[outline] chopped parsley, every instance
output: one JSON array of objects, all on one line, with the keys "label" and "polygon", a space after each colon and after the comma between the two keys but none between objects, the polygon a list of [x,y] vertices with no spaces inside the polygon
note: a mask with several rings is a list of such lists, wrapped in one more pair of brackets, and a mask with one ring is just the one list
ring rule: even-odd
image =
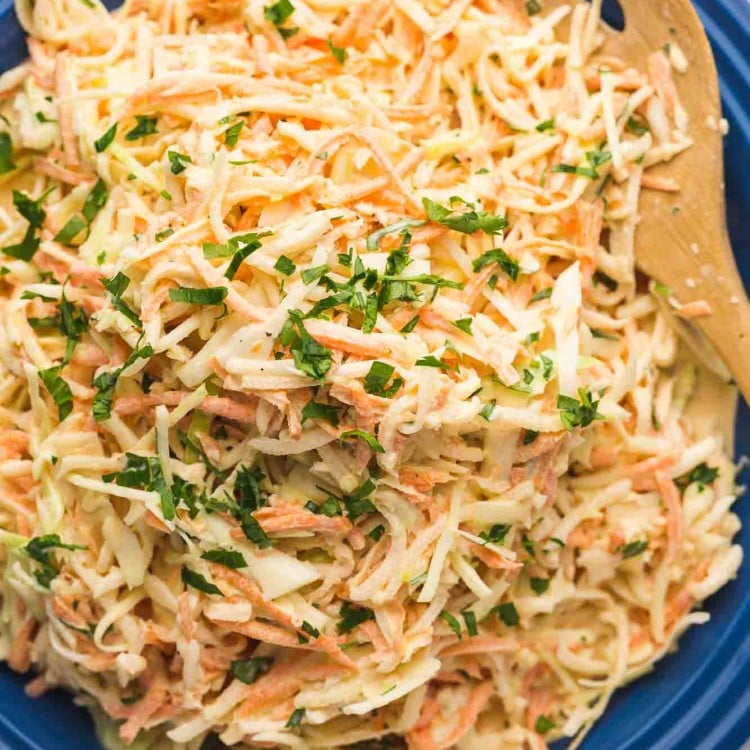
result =
[{"label": "chopped parsley", "polygon": [[338,499],[330,495],[324,502],[319,505],[312,501],[307,502],[304,507],[309,511],[317,515],[323,515],[327,517],[341,516],[343,513]]},{"label": "chopped parsley", "polygon": [[341,618],[337,624],[336,629],[339,634],[344,634],[351,631],[363,623],[367,621],[375,619],[374,612],[370,609],[354,606],[345,601],[342,605],[339,613]]},{"label": "chopped parsley", "polygon": [[453,369],[453,366],[437,358],[433,355],[428,355],[417,360],[415,364],[416,366],[437,368],[446,371]]},{"label": "chopped parsley", "polygon": [[232,147],[236,146],[239,140],[240,134],[244,126],[244,121],[240,120],[224,131],[224,141],[225,145]]},{"label": "chopped parsley", "polygon": [[578,393],[580,401],[572,397],[560,394],[557,400],[557,407],[560,411],[560,418],[565,428],[570,431],[577,427],[586,427],[596,420],[603,419],[597,408],[600,401],[593,401],[591,393],[583,388],[579,388]]},{"label": "chopped parsley", "polygon": [[101,209],[105,206],[109,196],[106,184],[100,177],[85,199],[82,209],[82,214],[90,226],[94,219]]},{"label": "chopped parsley", "polygon": [[66,245],[70,245],[73,241],[87,226],[86,220],[82,216],[74,215],[66,223],[58,233],[54,236],[53,241]]},{"label": "chopped parsley", "polygon": [[230,672],[234,678],[246,684],[252,684],[261,676],[269,671],[273,664],[273,658],[269,657],[250,657],[250,658],[232,661],[230,665]]},{"label": "chopped parsley", "polygon": [[137,125],[124,136],[126,141],[136,141],[147,136],[157,133],[157,116],[135,115]]},{"label": "chopped parsley", "polygon": [[345,499],[345,503],[349,519],[353,522],[363,515],[377,512],[377,509],[368,497],[376,488],[372,480],[368,478],[355,492]]},{"label": "chopped parsley", "polygon": [[472,326],[473,318],[463,318],[457,320],[453,322],[453,325],[468,335],[472,335]]},{"label": "chopped parsley", "polygon": [[341,47],[335,46],[331,38],[332,37],[328,37],[327,42],[328,47],[332,55],[336,60],[339,64],[343,65],[346,60],[348,56],[347,50]]},{"label": "chopped parsley", "polygon": [[40,241],[35,232],[41,228],[46,218],[46,213],[42,206],[43,200],[55,188],[51,188],[36,200],[32,199],[25,193],[14,190],[12,194],[14,207],[28,223],[27,231],[20,243],[2,248],[2,252],[11,257],[30,262],[40,245]]},{"label": "chopped parsley", "polygon": [[709,467],[704,461],[689,472],[675,479],[675,483],[680,489],[684,490],[691,484],[696,483],[700,493],[704,490],[706,486],[713,484],[719,476],[719,469],[716,467]]},{"label": "chopped parsley", "polygon": [[591,179],[597,179],[599,176],[595,168],[591,166],[577,166],[565,163],[561,163],[552,166],[551,171],[553,173],[571,174],[584,177]]},{"label": "chopped parsley", "polygon": [[296,708],[292,713],[289,718],[285,725],[285,728],[289,729],[298,727],[301,723],[304,717],[306,712],[306,708]]},{"label": "chopped parsley", "polygon": [[203,289],[183,287],[169,290],[169,299],[174,302],[186,303],[197,305],[218,305],[223,303],[227,296],[229,290],[225,287],[212,287]]},{"label": "chopped parsley", "polygon": [[184,584],[211,595],[215,595],[224,596],[221,590],[218,586],[210,582],[202,575],[183,565],[181,572],[181,579]]},{"label": "chopped parsley", "polygon": [[533,295],[529,302],[532,303],[540,301],[545,300],[551,297],[553,290],[550,286],[547,288],[543,289]]},{"label": "chopped parsley", "polygon": [[[385,398],[392,398],[401,388],[404,382],[402,378],[398,377],[390,381],[396,369],[387,363],[376,361],[371,366],[369,371],[364,380],[364,388],[367,393]],[[391,382],[390,386],[386,385]]]},{"label": "chopped parsley", "polygon": [[495,264],[499,265],[500,269],[513,281],[517,281],[520,271],[520,267],[519,262],[512,258],[501,248],[495,248],[486,252],[472,262],[473,270],[478,272],[491,265]]},{"label": "chopped parsley", "polygon": [[463,638],[462,637],[461,625],[455,616],[448,612],[444,610],[440,613],[439,617],[446,623],[459,639]]},{"label": "chopped parsley", "polygon": [[494,609],[500,619],[506,626],[511,627],[517,626],[520,622],[520,618],[517,610],[513,602],[506,602],[499,605]]},{"label": "chopped parsley", "polygon": [[279,340],[282,346],[288,346],[292,354],[296,368],[317,381],[322,382],[332,365],[332,354],[330,350],[316,341],[307,331],[303,323],[302,314],[299,310],[293,310],[289,312],[289,317],[282,330]]},{"label": "chopped parsley", "polygon": [[304,284],[308,285],[317,281],[326,274],[327,274],[330,269],[327,265],[321,265],[306,269],[301,272],[301,277]]},{"label": "chopped parsley", "polygon": [[496,524],[491,527],[490,532],[481,532],[479,535],[485,543],[490,543],[498,545],[503,545],[506,537],[511,528],[511,524]]},{"label": "chopped parsley", "polygon": [[630,559],[643,553],[648,548],[649,544],[647,540],[637,540],[618,546],[614,551],[621,554],[623,559]]},{"label": "chopped parsley", "polygon": [[290,276],[294,273],[296,266],[292,260],[285,255],[281,255],[277,260],[274,266],[275,269],[286,276]]},{"label": "chopped parsley", "polygon": [[133,364],[139,359],[148,359],[154,354],[151,344],[141,348],[135,349],[128,357],[120,368],[111,372],[103,372],[94,378],[93,384],[97,391],[95,395],[92,410],[95,421],[100,422],[105,421],[110,418],[115,389],[119,378],[122,372]]},{"label": "chopped parsley", "polygon": [[167,154],[171,167],[171,174],[178,175],[185,171],[188,164],[192,164],[192,158],[188,155],[172,151],[168,151]]},{"label": "chopped parsley", "polygon": [[483,406],[479,413],[480,416],[487,421],[491,421],[492,414],[493,414],[496,406],[496,402],[497,401],[493,400]]},{"label": "chopped parsley", "polygon": [[546,716],[542,714],[537,717],[535,724],[535,731],[539,734],[545,734],[556,726],[553,721]]},{"label": "chopped parsley", "polygon": [[16,166],[12,160],[13,152],[13,146],[11,137],[9,133],[5,132],[0,133],[0,174],[5,174],[16,169]]},{"label": "chopped parsley", "polygon": [[344,431],[339,436],[339,443],[343,445],[348,440],[352,438],[358,438],[363,440],[374,453],[385,453],[385,449],[383,447],[371,433],[361,429],[354,429],[352,430]]},{"label": "chopped parsley", "polygon": [[633,115],[626,121],[626,130],[630,133],[639,137],[644,135],[650,131],[648,124],[639,116]]},{"label": "chopped parsley", "polygon": [[106,482],[114,481],[118,486],[156,492],[160,495],[162,513],[165,519],[174,520],[176,513],[174,495],[167,485],[162,472],[161,463],[156,456],[142,456],[126,452],[126,462],[122,471],[104,475],[102,479]]},{"label": "chopped parsley", "polygon": [[264,6],[264,16],[265,20],[274,25],[285,40],[297,33],[299,29],[296,27],[281,27],[291,16],[295,10],[293,4],[288,0],[280,0],[271,6]]},{"label": "chopped parsley", "polygon": [[338,426],[339,422],[339,409],[332,405],[310,401],[302,408],[302,421],[303,423],[309,419],[326,421],[334,426]]},{"label": "chopped parsley", "polygon": [[372,539],[376,542],[382,537],[386,530],[384,525],[380,524],[375,527],[369,532],[368,532],[367,536]]},{"label": "chopped parsley", "polygon": [[532,589],[537,595],[541,595],[545,593],[548,589],[550,584],[550,579],[537,577],[532,577],[530,580],[530,584]]},{"label": "chopped parsley", "polygon": [[465,610],[461,612],[462,616],[466,625],[466,629],[469,636],[473,637],[478,635],[477,621],[475,613],[469,610]]},{"label": "chopped parsley", "polygon": [[38,371],[39,376],[54,402],[58,408],[58,415],[59,421],[63,421],[69,416],[73,409],[73,395],[69,385],[59,374],[63,366],[56,366],[51,368]]},{"label": "chopped parsley", "polygon": [[523,445],[529,445],[534,443],[539,436],[539,432],[537,431],[527,429],[524,432],[523,440],[522,441]]},{"label": "chopped parsley", "polygon": [[39,565],[39,569],[34,572],[34,577],[42,587],[49,588],[52,581],[60,571],[51,559],[51,549],[62,549],[71,551],[88,549],[84,546],[69,545],[62,542],[58,534],[52,534],[47,536],[33,537],[22,550]]},{"label": "chopped parsley", "polygon": [[605,273],[601,271],[596,271],[593,276],[593,281],[595,285],[600,284],[604,286],[610,291],[615,291],[618,287],[618,283],[613,279]]},{"label": "chopped parsley", "polygon": [[102,279],[101,282],[104,287],[111,296],[111,301],[114,309],[124,316],[139,329],[142,329],[143,325],[138,315],[122,300],[122,296],[127,289],[130,283],[130,278],[119,271],[115,276],[110,279]]},{"label": "chopped parsley", "polygon": [[242,554],[236,551],[230,550],[217,549],[207,551],[201,555],[202,559],[217,563],[231,569],[240,569],[247,566],[247,562]]},{"label": "chopped parsley", "polygon": [[101,137],[94,142],[95,149],[97,153],[103,153],[112,143],[117,135],[118,124],[116,121]]},{"label": "chopped parsley", "polygon": [[[478,210],[471,204],[458,197],[451,197],[449,207],[442,206],[432,201],[428,198],[423,198],[423,205],[429,220],[440,224],[456,231],[467,234],[472,234],[478,231],[482,231],[488,235],[500,234],[508,227],[508,221],[502,216],[493,216],[482,210]],[[456,214],[455,206],[460,204],[465,206],[470,210]]]},{"label": "chopped parsley", "polygon": [[419,323],[420,319],[419,315],[416,315],[406,323],[400,330],[401,333],[408,333],[412,332],[418,323]]},{"label": "chopped parsley", "polygon": [[535,128],[539,133],[554,129],[555,123],[553,119],[549,119],[539,123]]}]

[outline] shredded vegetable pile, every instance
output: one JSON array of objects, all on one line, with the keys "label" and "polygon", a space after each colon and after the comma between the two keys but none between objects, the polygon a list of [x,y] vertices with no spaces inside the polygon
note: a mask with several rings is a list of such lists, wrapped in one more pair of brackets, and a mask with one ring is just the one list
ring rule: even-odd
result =
[{"label": "shredded vegetable pile", "polygon": [[[18,15],[29,34],[29,61],[0,77],[0,531],[3,579],[0,654],[14,670],[34,674],[26,689],[32,696],[63,685],[91,709],[108,748],[281,747],[540,750],[559,737],[582,739],[618,687],[649,670],[686,628],[709,617],[695,608],[736,574],[743,553],[735,544],[735,471],[720,433],[691,418],[688,406],[702,372],[683,350],[669,321],[669,291],[635,273],[634,241],[641,190],[679,190],[670,178],[648,172],[691,145],[674,77],[690,74],[677,44],[667,44],[636,69],[604,53],[598,2],[568,5],[487,0],[130,0],[112,17],[97,0],[17,0]],[[679,311],[685,318],[708,313],[701,304]]]}]

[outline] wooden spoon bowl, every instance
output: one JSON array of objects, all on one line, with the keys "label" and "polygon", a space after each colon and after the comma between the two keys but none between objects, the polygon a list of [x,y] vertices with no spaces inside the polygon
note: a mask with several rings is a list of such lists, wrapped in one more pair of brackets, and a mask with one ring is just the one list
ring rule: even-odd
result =
[{"label": "wooden spoon bowl", "polygon": [[[750,305],[736,266],[726,224],[720,97],[717,70],[710,45],[700,20],[689,0],[619,0],[625,16],[624,31],[607,30],[603,52],[619,57],[639,70],[644,69],[651,54],[668,44],[677,44],[689,63],[687,73],[674,75],[682,105],[689,116],[688,132],[694,144],[671,162],[649,170],[650,174],[672,178],[680,184],[680,192],[673,193],[645,189],[641,194],[640,219],[635,236],[637,266],[646,274],[670,289],[672,298],[682,305],[705,300],[710,306],[712,314],[687,322],[674,317],[674,322],[683,338],[707,366],[726,380],[730,378],[750,404]],[[547,0],[545,9],[562,4],[560,0]]]}]

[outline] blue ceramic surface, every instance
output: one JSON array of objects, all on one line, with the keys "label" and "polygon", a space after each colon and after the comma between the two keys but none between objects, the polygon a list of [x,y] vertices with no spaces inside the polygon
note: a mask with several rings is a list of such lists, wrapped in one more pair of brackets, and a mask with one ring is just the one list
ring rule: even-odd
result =
[{"label": "blue ceramic surface", "polygon": [[[617,693],[606,714],[585,743],[586,750],[739,750],[750,737],[750,496],[739,501],[737,509],[745,525],[738,540],[749,553],[738,578],[707,603],[712,622],[692,630],[680,641],[679,652],[662,661],[655,673]],[[750,61],[744,51],[750,50],[750,2],[746,0],[694,0],[714,47],[722,85],[724,109],[732,127],[725,143],[727,176],[728,217],[734,248],[746,285],[750,287],[750,225],[750,180],[746,179],[750,161]],[[23,679],[0,668],[0,750],[99,750],[87,713],[73,705],[67,694],[55,693],[33,701],[22,692]],[[0,72],[18,63],[25,54],[23,37],[12,14],[12,0],[0,0]],[[736,456],[750,455],[750,410],[743,404],[738,414]]]}]

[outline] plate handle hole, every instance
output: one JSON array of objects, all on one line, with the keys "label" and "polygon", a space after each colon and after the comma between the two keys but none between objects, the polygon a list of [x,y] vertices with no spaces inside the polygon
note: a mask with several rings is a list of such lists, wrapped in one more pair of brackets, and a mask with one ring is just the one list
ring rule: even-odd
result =
[{"label": "plate handle hole", "polygon": [[619,0],[603,0],[602,9],[602,17],[606,24],[616,31],[620,32],[624,31],[626,25],[624,12]]}]

